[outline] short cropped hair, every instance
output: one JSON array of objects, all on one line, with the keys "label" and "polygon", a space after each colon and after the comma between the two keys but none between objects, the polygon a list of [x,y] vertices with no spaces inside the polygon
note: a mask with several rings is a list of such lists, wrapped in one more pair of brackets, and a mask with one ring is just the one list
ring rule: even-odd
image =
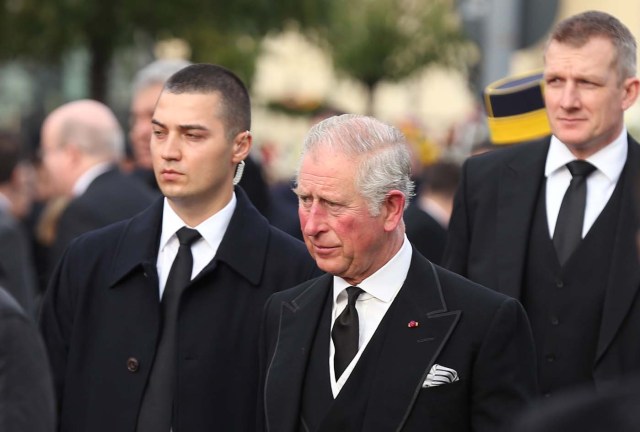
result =
[{"label": "short cropped hair", "polygon": [[547,42],[546,48],[553,41],[579,48],[583,46],[595,37],[602,37],[612,42],[616,52],[614,60],[620,84],[625,79],[636,75],[636,40],[628,28],[612,15],[599,11],[588,11],[570,17],[560,22],[552,32]]},{"label": "short cropped hair", "polygon": [[249,93],[243,82],[231,71],[221,66],[210,64],[193,64],[182,69],[170,77],[164,85],[164,91],[174,94],[181,94],[188,93],[203,94],[218,93],[221,98],[221,110],[219,114],[225,126],[227,139],[231,142],[238,133],[251,129],[251,109]]},{"label": "short cropped hair", "polygon": [[411,157],[405,136],[396,128],[371,117],[352,114],[343,115],[330,117],[314,125],[307,134],[303,143],[302,158],[317,149],[327,147],[336,152],[359,158],[356,168],[356,188],[367,202],[369,213],[373,216],[379,215],[383,203],[388,193],[393,190],[398,190],[406,196],[405,209],[414,193],[414,184],[411,178]]}]

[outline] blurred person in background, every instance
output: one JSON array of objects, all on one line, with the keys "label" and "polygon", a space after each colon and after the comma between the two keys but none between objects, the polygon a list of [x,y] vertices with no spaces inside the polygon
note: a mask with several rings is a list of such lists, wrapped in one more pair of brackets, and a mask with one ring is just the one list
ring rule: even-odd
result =
[{"label": "blurred person in background", "polygon": [[32,317],[28,316],[23,309],[9,293],[0,286],[0,429],[4,432],[55,432],[55,404],[52,379],[45,348],[40,335]]},{"label": "blurred person in background", "polygon": [[406,227],[406,234],[409,240],[424,257],[437,264],[441,264],[447,237],[447,230],[453,206],[453,199],[460,179],[460,166],[457,162],[445,161],[438,161],[423,168],[418,183],[418,193],[416,199],[412,201],[404,213],[404,219]]},{"label": "blurred person in background", "polygon": [[25,160],[21,160],[23,155],[21,143],[18,136],[7,131],[0,131],[0,283],[18,302],[28,315],[35,318],[36,308],[36,300],[38,292],[37,281],[29,235],[22,222],[29,212],[33,196],[32,173],[30,165]]},{"label": "blurred person in background", "polygon": [[78,100],[62,105],[47,116],[43,124],[41,134],[41,146],[42,160],[51,184],[51,195],[69,197],[69,202],[59,216],[55,230],[55,238],[50,256],[49,269],[55,265],[72,239],[83,233],[132,216],[146,208],[158,196],[153,190],[121,172],[118,166],[124,154],[124,139],[122,130],[113,112],[102,103],[91,100]]}]

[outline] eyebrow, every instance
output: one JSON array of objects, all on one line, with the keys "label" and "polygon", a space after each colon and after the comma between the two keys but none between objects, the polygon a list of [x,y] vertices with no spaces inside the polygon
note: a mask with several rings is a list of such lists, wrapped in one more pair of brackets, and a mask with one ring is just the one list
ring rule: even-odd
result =
[{"label": "eyebrow", "polygon": [[[186,124],[184,125],[179,125],[178,127],[181,131],[194,130],[198,130],[206,131],[210,130],[206,127],[201,125],[195,124]],[[151,123],[160,127],[167,129],[167,126],[161,122],[155,119],[151,119]]]}]

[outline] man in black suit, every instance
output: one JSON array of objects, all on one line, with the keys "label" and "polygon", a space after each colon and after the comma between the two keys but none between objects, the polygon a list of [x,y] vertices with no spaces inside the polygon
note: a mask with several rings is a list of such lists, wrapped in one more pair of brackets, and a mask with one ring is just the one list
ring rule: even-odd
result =
[{"label": "man in black suit", "polygon": [[[60,407],[61,431],[136,431],[140,432],[199,431],[254,431],[258,382],[258,338],[261,310],[270,293],[308,279],[319,272],[301,242],[270,226],[236,184],[239,180],[238,167],[251,150],[250,101],[246,87],[233,73],[217,65],[195,64],[181,70],[168,79],[154,111],[151,150],[156,178],[165,197],[137,216],[79,237],[67,250],[51,282],[43,304],[42,329],[52,363]],[[186,250],[192,261],[186,284],[175,291],[173,264]],[[185,250],[177,238],[188,226],[199,238]],[[154,424],[165,416],[166,423]]]},{"label": "man in black suit", "polygon": [[79,100],[62,105],[50,113],[42,124],[41,149],[44,165],[48,172],[55,195],[68,197],[70,201],[58,220],[55,241],[51,251],[50,267],[53,268],[72,239],[83,233],[132,216],[148,207],[158,195],[148,188],[120,171],[118,165],[124,153],[124,143],[123,132],[115,116],[109,108],[100,102],[89,100]]},{"label": "man in black suit", "polygon": [[[455,199],[444,263],[446,267],[477,282],[522,301],[530,319],[537,348],[540,390],[547,396],[559,390],[579,385],[600,387],[631,372],[640,370],[640,276],[635,239],[636,225],[633,188],[640,163],[640,148],[624,127],[624,113],[637,99],[639,82],[636,76],[636,43],[630,31],[617,19],[605,13],[590,11],[570,17],[558,24],[547,42],[544,57],[545,103],[553,135],[544,139],[471,158],[464,165],[461,183]],[[575,166],[587,167],[590,173],[580,175]]]},{"label": "man in black suit", "polygon": [[307,248],[325,274],[292,289],[274,294],[266,304],[261,347],[262,388],[259,403],[258,430],[285,432],[302,431],[497,431],[535,395],[536,384],[533,343],[527,317],[519,303],[434,265],[413,249],[404,233],[403,212],[414,189],[410,177],[410,158],[404,136],[395,128],[369,117],[345,115],[324,120],[312,128],[305,140],[295,191],[299,198],[299,215]]}]

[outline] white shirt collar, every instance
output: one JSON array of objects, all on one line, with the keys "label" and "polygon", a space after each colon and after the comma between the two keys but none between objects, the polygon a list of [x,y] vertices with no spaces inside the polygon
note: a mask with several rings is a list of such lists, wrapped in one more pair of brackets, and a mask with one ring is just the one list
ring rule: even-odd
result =
[{"label": "white shirt collar", "polygon": [[77,197],[83,194],[94,180],[99,176],[109,170],[112,166],[112,162],[103,162],[95,165],[90,168],[86,171],[78,178],[73,187],[72,192],[73,197]]},{"label": "white shirt collar", "polygon": [[[398,252],[382,267],[373,274],[357,285],[368,294],[376,298],[381,301],[388,303],[392,302],[395,297],[404,283],[410,266],[412,254],[412,248],[405,234],[403,243]],[[339,293],[351,285],[343,279],[334,275],[333,303],[335,304]]]},{"label": "white shirt collar", "polygon": [[[586,159],[608,178],[612,182],[617,182],[625,163],[628,150],[627,131],[624,126],[621,134],[611,143]],[[545,166],[545,177],[548,177],[559,169],[563,168],[566,164],[576,158],[564,144],[556,137],[552,136]]]},{"label": "white shirt collar", "polygon": [[[217,251],[235,209],[237,200],[234,192],[231,199],[227,205],[219,211],[195,227],[190,227],[198,230],[205,242],[215,251]],[[162,250],[179,229],[187,225],[175,212],[168,203],[168,200],[165,196],[164,202],[161,239],[160,240],[160,250]]]}]

